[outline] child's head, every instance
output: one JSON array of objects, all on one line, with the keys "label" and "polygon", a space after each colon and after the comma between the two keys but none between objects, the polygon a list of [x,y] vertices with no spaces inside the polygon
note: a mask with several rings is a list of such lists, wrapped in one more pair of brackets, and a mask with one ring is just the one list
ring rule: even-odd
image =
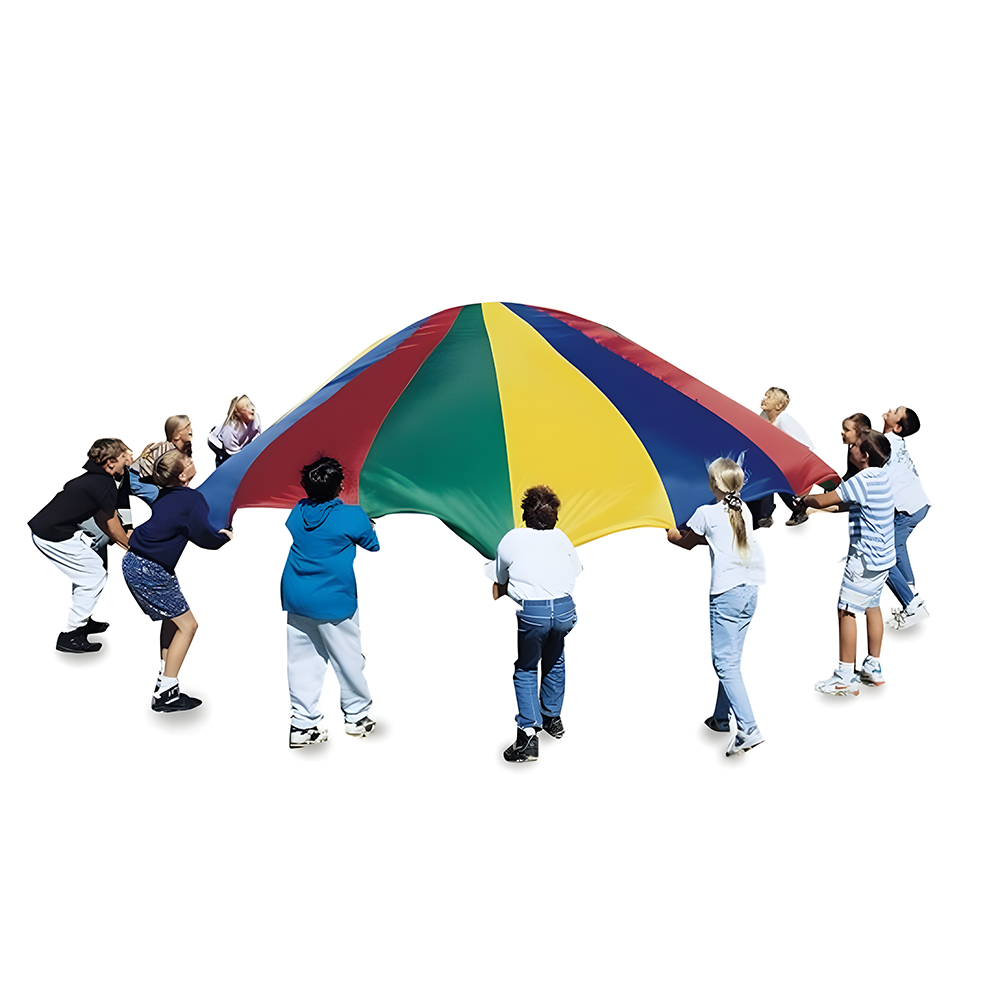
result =
[{"label": "child's head", "polygon": [[859,468],[880,468],[885,465],[891,455],[891,446],[883,434],[870,428],[861,431],[858,435],[857,441],[851,446],[850,453],[853,462]]},{"label": "child's head", "polygon": [[790,397],[786,390],[776,387],[770,387],[765,393],[761,403],[761,409],[766,412],[779,414],[790,404]]},{"label": "child's head", "polygon": [[179,414],[168,417],[165,423],[165,440],[170,441],[174,446],[179,448],[191,442],[193,434],[190,418],[186,415]]},{"label": "child's head", "polygon": [[901,437],[907,437],[920,429],[920,421],[914,410],[899,405],[895,410],[891,409],[883,414],[884,426],[884,433],[894,433]]},{"label": "child's head", "polygon": [[743,470],[736,462],[728,458],[720,458],[712,462],[708,469],[710,489],[719,501],[725,504],[733,533],[735,547],[741,559],[746,564],[749,560],[750,548],[746,532],[746,527],[742,512],[742,500],[740,495],[745,479]]},{"label": "child's head", "polygon": [[301,484],[310,499],[323,502],[333,500],[340,494],[344,479],[344,469],[336,458],[322,457],[301,469]]},{"label": "child's head", "polygon": [[558,520],[558,511],[561,503],[558,497],[548,486],[538,485],[525,490],[521,505],[524,521],[527,527],[537,530],[550,530],[554,528]]},{"label": "child's head", "polygon": [[871,428],[871,422],[867,415],[863,413],[857,412],[844,419],[842,423],[842,439],[845,444],[850,445],[854,444],[857,440],[858,434],[862,430]]},{"label": "child's head", "polygon": [[193,460],[181,450],[172,448],[163,453],[153,464],[152,477],[154,484],[161,488],[168,488],[188,485],[197,473]]},{"label": "child's head", "polygon": [[225,423],[242,423],[247,426],[253,421],[255,414],[255,409],[254,405],[246,395],[233,397],[230,404]]},{"label": "child's head", "polygon": [[130,453],[124,442],[116,438],[97,439],[88,451],[88,459],[103,467],[108,472],[115,475],[120,475],[128,461]]}]

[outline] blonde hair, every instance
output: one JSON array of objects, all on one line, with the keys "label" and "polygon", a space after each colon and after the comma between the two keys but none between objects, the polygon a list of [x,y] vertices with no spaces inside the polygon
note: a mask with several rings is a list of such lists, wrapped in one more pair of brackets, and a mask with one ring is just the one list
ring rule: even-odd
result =
[{"label": "blonde hair", "polygon": [[790,403],[790,397],[787,391],[781,388],[772,386],[765,392],[765,396],[773,395],[777,397],[780,404],[780,412],[787,408]]},{"label": "blonde hair", "polygon": [[236,412],[237,407],[244,399],[249,403],[253,404],[247,395],[240,395],[232,399],[223,425],[230,423],[236,424],[242,422]]},{"label": "blonde hair", "polygon": [[152,474],[153,482],[159,487],[163,488],[181,485],[179,475],[185,468],[188,457],[181,451],[172,447],[156,459],[153,465]]},{"label": "blonde hair", "polygon": [[749,564],[750,554],[750,547],[742,510],[742,499],[739,495],[745,480],[743,471],[736,462],[728,458],[718,458],[708,468],[709,481],[712,492],[721,496],[726,506],[733,535],[735,548],[745,566]]}]

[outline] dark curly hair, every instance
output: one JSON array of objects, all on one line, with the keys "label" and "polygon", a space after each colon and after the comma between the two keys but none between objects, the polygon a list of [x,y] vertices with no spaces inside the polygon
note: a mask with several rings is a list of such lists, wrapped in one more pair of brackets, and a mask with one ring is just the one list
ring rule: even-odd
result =
[{"label": "dark curly hair", "polygon": [[539,530],[550,530],[555,527],[558,520],[558,512],[561,502],[555,493],[547,485],[537,485],[526,490],[521,503],[524,521],[527,527]]},{"label": "dark curly hair", "polygon": [[341,493],[344,477],[344,469],[336,458],[322,457],[301,469],[301,484],[310,499],[321,501],[328,501],[337,497]]}]

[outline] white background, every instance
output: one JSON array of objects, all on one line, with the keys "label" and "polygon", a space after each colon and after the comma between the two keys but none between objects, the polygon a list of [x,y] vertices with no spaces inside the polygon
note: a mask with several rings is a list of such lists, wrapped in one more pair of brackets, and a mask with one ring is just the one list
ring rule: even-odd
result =
[{"label": "white background", "polygon": [[[995,601],[978,568],[996,561],[993,359],[997,262],[996,27],[990,4],[862,3],[175,4],[10,5],[0,25],[3,319],[7,402],[5,637],[2,712],[4,961],[0,973],[11,997],[556,996],[962,996],[986,985],[995,901]],[[886,687],[849,699],[823,698],[811,689],[836,663],[835,604],[847,523],[829,514],[763,534],[770,574],[746,646],[744,670],[765,745],[733,761],[700,722],[714,706],[707,619],[708,553],[671,549],[661,531],[632,531],[584,546],[577,629],[568,641],[567,738],[543,741],[537,765],[507,766],[499,754],[513,736],[514,606],[491,602],[479,555],[432,519],[399,515],[379,522],[382,552],[356,559],[376,736],[289,752],[279,576],[287,548],[283,511],[241,511],[234,544],[217,553],[188,549],[178,573],[201,626],[181,678],[206,704],[190,716],[157,717],[147,707],[157,667],[156,632],[125,591],[117,551],[97,615],[113,623],[97,656],[56,654],[69,585],[32,547],[24,524],[80,466],[94,437],[121,436],[138,451],[175,411],[191,414],[202,477],[212,468],[204,436],[235,393],[249,393],[268,425],[374,341],[442,308],[489,299],[553,306],[606,324],[750,407],[777,383],[827,462],[841,469],[840,418],[909,404],[925,423],[909,446],[934,505],[910,549],[931,620],[885,640]],[[336,685],[330,681],[325,704],[336,724]]]}]

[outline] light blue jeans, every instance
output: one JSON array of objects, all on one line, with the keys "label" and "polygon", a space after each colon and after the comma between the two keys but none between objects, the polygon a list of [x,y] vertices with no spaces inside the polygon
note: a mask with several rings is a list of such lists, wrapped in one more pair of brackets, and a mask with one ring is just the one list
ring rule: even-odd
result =
[{"label": "light blue jeans", "polygon": [[914,577],[907,550],[907,539],[916,526],[923,520],[929,509],[929,504],[912,514],[896,511],[894,519],[894,525],[896,556],[896,563],[889,571],[887,585],[905,609],[913,600]]},{"label": "light blue jeans", "polygon": [[[561,714],[565,688],[565,666],[564,639],[577,622],[575,603],[570,595],[551,600],[525,600],[517,613],[518,629],[518,652],[513,678],[518,708],[516,723],[518,727],[542,729],[543,716],[554,717]],[[539,681],[539,662],[541,666],[541,676]]]},{"label": "light blue jeans", "polygon": [[717,701],[713,716],[718,720],[727,720],[731,709],[735,717],[740,731],[749,732],[757,727],[741,673],[741,657],[747,630],[757,606],[757,585],[742,584],[722,593],[710,596],[710,628],[713,666],[719,678]]}]

